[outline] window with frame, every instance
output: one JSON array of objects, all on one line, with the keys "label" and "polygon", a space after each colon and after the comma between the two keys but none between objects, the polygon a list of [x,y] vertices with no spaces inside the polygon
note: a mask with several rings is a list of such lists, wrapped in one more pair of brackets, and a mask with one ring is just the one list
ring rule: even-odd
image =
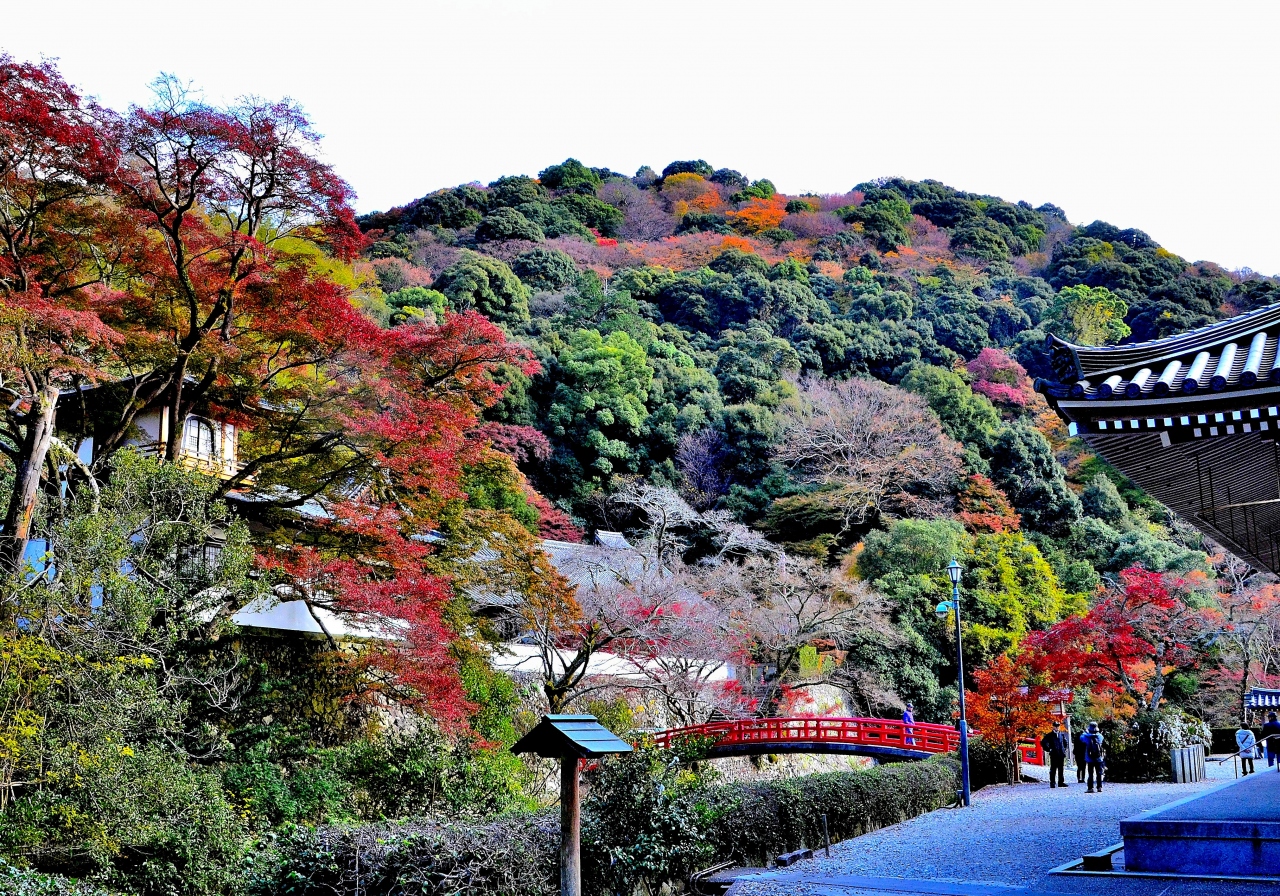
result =
[{"label": "window with frame", "polygon": [[184,453],[193,457],[209,460],[214,460],[218,458],[217,432],[213,423],[203,418],[192,416],[186,420],[184,435]]}]

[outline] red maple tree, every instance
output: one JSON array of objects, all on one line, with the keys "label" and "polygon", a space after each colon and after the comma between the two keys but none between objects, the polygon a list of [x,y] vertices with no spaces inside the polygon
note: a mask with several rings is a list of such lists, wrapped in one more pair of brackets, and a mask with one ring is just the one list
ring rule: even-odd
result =
[{"label": "red maple tree", "polygon": [[1119,586],[1111,589],[1087,614],[1068,617],[1046,631],[1029,633],[1022,646],[1058,685],[1124,693],[1141,708],[1157,708],[1170,674],[1198,662],[1197,645],[1205,633],[1217,627],[1217,611],[1196,606],[1196,600],[1188,600],[1198,583],[1172,575],[1149,572],[1137,566],[1122,571]]},{"label": "red maple tree", "polygon": [[[238,426],[241,469],[222,482],[220,491],[247,511],[283,524],[295,546],[264,558],[277,575],[309,600],[389,630],[386,640],[359,655],[372,681],[454,725],[466,708],[449,654],[457,634],[447,617],[454,590],[448,579],[428,572],[428,534],[449,502],[464,502],[463,471],[493,449],[479,417],[502,393],[494,372],[507,365],[533,373],[533,356],[478,313],[445,314],[438,323],[384,328],[354,305],[348,288],[332,273],[362,245],[347,184],[317,158],[315,132],[293,103],[247,100],[219,108],[195,99],[170,77],[157,81],[155,103],[118,116],[83,102],[50,64],[24,65],[0,56],[0,248],[0,385],[8,391],[0,444],[18,473],[9,500],[0,564],[13,571],[21,565],[42,480],[52,476],[88,479],[106,475],[111,456],[133,439],[139,414],[163,405],[172,421],[160,455],[174,461],[188,414],[211,413]],[[93,470],[78,462],[53,433],[54,413],[74,397],[82,431],[96,442]],[[298,515],[295,509],[318,504],[324,512]],[[96,386],[91,408],[79,386]]]},{"label": "red maple tree", "polygon": [[987,742],[995,746],[1005,764],[1008,783],[1017,783],[1020,779],[1020,743],[1036,739],[1047,730],[1052,719],[1049,704],[1041,699],[1049,692],[1044,673],[1034,654],[1021,653],[1014,657],[1004,654],[998,655],[973,673],[974,691],[966,691],[968,720]]}]

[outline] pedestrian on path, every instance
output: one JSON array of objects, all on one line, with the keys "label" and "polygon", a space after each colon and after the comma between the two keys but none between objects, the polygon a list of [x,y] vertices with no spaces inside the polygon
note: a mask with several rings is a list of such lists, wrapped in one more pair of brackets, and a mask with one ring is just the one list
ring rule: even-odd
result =
[{"label": "pedestrian on path", "polygon": [[1067,787],[1064,777],[1065,760],[1069,747],[1069,740],[1066,732],[1061,729],[1061,723],[1055,719],[1052,724],[1052,730],[1044,734],[1040,742],[1043,751],[1049,756],[1049,781],[1050,787]]},{"label": "pedestrian on path", "polygon": [[1082,784],[1085,783],[1086,766],[1085,759],[1085,747],[1082,739],[1084,732],[1082,729],[1074,738],[1073,743],[1073,753],[1078,783]]},{"label": "pedestrian on path", "polygon": [[1269,767],[1280,761],[1280,721],[1277,721],[1277,713],[1273,711],[1268,714],[1268,720],[1261,728],[1261,737],[1265,744],[1266,753]]},{"label": "pedestrian on path", "polygon": [[1081,737],[1084,747],[1087,776],[1088,793],[1095,793],[1095,778],[1097,792],[1102,792],[1104,756],[1103,736],[1099,730],[1097,722],[1090,722],[1087,730]]},{"label": "pedestrian on path", "polygon": [[[913,725],[915,721],[914,716],[914,708],[912,703],[908,702],[902,715],[902,722],[908,726]],[[914,739],[910,737],[912,730],[909,726],[906,730],[906,737],[904,743],[909,746],[914,745]]]},{"label": "pedestrian on path", "polygon": [[1256,749],[1256,738],[1252,731],[1247,727],[1243,725],[1235,732],[1235,738],[1238,748],[1243,774],[1247,775],[1254,772],[1254,760]]}]

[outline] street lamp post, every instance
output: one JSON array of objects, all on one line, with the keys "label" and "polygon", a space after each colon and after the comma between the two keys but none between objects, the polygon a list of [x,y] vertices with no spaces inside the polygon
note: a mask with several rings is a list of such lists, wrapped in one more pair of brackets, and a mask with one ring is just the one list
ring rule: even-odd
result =
[{"label": "street lamp post", "polygon": [[970,806],[970,785],[967,717],[965,703],[964,672],[961,626],[959,586],[963,569],[953,557],[946,569],[952,583],[952,600],[940,603],[937,608],[938,615],[944,617],[949,611],[955,614],[959,709],[960,717],[960,753],[962,788],[962,801],[964,806]]}]

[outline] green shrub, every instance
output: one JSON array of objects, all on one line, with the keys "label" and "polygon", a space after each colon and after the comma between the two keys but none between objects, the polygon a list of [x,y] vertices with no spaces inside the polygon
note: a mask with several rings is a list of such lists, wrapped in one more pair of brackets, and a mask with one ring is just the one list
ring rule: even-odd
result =
[{"label": "green shrub", "polygon": [[[667,883],[679,889],[690,872],[720,859],[759,864],[783,851],[822,843],[821,816],[826,813],[832,840],[844,840],[951,803],[957,788],[957,763],[950,757],[857,771],[823,774],[770,783],[701,786],[695,775],[669,763],[661,752],[645,749],[601,763],[584,806],[583,849],[585,891],[596,894],[634,894],[638,889],[656,893]],[[273,869],[254,884],[257,893],[290,896],[538,896],[557,892],[559,825],[555,815],[541,813],[476,824],[411,824],[293,831],[280,840]]]},{"label": "green shrub", "polygon": [[1201,742],[1207,751],[1211,745],[1211,733],[1207,724],[1175,708],[1166,708],[1158,711],[1142,713],[1131,720],[1108,720],[1099,724],[1105,739],[1106,778],[1110,781],[1139,783],[1167,779],[1171,772],[1171,750]]},{"label": "green shrub", "polygon": [[110,892],[94,884],[18,868],[0,858],[0,894],[7,896],[114,896]]},{"label": "green shrub", "polygon": [[226,799],[217,773],[192,766],[159,747],[88,750],[61,761],[48,777],[65,784],[46,787],[18,801],[7,814],[0,835],[0,849],[22,856],[40,870],[90,878],[139,896],[209,896],[237,892],[243,856],[250,840],[243,820]]},{"label": "green shrub", "polygon": [[764,865],[771,857],[793,849],[822,846],[822,815],[826,813],[832,841],[854,837],[945,806],[954,800],[958,784],[958,764],[948,756],[927,761],[883,766],[861,771],[827,773],[762,783],[726,785],[706,789],[702,806],[707,818],[706,836],[716,860],[732,859],[747,864]]},{"label": "green shrub", "polygon": [[989,785],[1013,783],[1008,780],[1008,766],[1000,749],[983,738],[974,738],[969,741],[969,758],[971,789],[975,791]]},{"label": "green shrub", "polygon": [[713,847],[705,837],[707,817],[697,776],[678,765],[680,756],[648,746],[603,762],[593,777],[585,806],[583,830],[583,874],[591,892],[632,894],[639,888],[655,894],[664,882],[685,880],[696,869],[713,859]]},{"label": "green shrub", "polygon": [[482,824],[404,824],[382,827],[297,829],[283,837],[276,848],[278,864],[274,872],[254,881],[251,891],[266,896],[334,896],[338,894],[373,896],[550,896],[558,892],[559,820],[546,814],[524,816]]}]

